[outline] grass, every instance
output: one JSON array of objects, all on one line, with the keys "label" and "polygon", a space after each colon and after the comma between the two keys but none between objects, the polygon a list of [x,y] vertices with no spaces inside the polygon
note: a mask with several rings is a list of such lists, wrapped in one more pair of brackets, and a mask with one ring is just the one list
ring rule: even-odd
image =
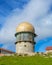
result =
[{"label": "grass", "polygon": [[18,56],[6,56],[0,57],[0,65],[52,65],[52,58],[48,57],[48,58],[43,56],[37,55],[33,56],[24,56],[26,57]]}]

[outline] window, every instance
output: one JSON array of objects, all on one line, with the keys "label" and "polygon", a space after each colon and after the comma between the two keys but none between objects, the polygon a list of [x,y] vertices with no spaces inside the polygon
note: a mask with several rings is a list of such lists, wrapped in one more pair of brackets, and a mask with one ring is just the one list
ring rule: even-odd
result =
[{"label": "window", "polygon": [[21,33],[21,41],[25,40],[24,39],[24,35],[25,34]]},{"label": "window", "polygon": [[25,33],[24,36],[24,41],[28,41],[29,37],[28,39],[28,33]]},{"label": "window", "polygon": [[26,47],[26,45],[23,46]]},{"label": "window", "polygon": [[33,34],[29,34],[28,37],[29,42],[30,41],[34,41],[33,38],[34,40]]},{"label": "window", "polygon": [[21,33],[17,35],[17,42],[20,41],[34,41],[34,37],[33,34],[29,33]]},{"label": "window", "polygon": [[30,42],[31,40],[32,42],[32,35],[30,33],[28,37]]},{"label": "window", "polygon": [[21,35],[19,33],[17,36],[17,41],[20,41],[21,39]]}]

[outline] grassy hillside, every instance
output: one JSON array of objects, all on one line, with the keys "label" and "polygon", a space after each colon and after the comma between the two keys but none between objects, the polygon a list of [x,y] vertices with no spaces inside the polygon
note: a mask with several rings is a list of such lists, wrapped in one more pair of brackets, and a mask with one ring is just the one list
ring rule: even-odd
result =
[{"label": "grassy hillside", "polygon": [[46,57],[37,55],[35,56],[30,56],[32,57],[28,56],[23,57],[21,56],[6,56],[0,57],[0,65],[52,65],[52,58],[50,57],[48,57],[44,56]]}]

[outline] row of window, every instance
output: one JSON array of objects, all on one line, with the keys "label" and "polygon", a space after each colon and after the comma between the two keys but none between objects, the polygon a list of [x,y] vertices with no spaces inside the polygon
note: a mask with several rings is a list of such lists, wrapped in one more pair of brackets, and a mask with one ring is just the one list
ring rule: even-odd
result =
[{"label": "row of window", "polygon": [[34,41],[34,37],[33,34],[27,33],[22,33],[20,34],[19,34],[15,37],[17,37],[17,41]]}]

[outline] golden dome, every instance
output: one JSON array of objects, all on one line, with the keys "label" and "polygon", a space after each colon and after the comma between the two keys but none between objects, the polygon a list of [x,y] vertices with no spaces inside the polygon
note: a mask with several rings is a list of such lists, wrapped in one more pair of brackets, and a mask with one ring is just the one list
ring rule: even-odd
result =
[{"label": "golden dome", "polygon": [[16,32],[25,32],[23,31],[27,32],[31,32],[34,33],[35,31],[34,32],[34,28],[30,23],[26,22],[22,22],[21,25],[20,23],[18,27],[17,25]]}]

